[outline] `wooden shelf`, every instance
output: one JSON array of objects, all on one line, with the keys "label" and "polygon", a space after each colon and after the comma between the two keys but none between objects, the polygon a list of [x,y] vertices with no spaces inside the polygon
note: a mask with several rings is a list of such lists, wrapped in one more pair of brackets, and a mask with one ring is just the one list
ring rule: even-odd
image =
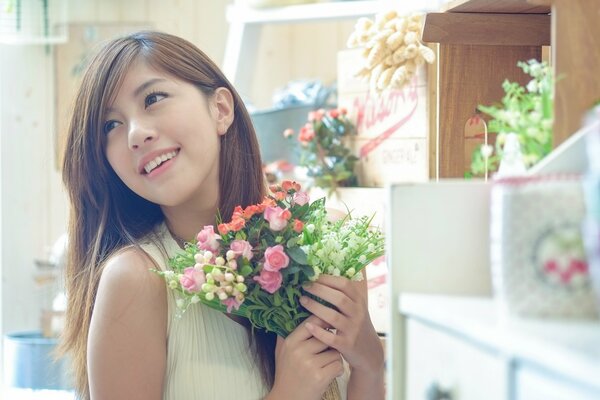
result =
[{"label": "wooden shelf", "polygon": [[364,16],[372,16],[379,11],[381,4],[379,0],[362,0],[364,1],[340,2],[333,2],[297,5],[264,9],[255,9],[237,4],[228,6],[226,16],[230,26],[226,46],[223,64],[223,72],[236,88],[244,96],[249,96],[254,77],[255,59],[258,48],[262,26],[268,24],[296,23],[350,19],[354,19]]},{"label": "wooden shelf", "polygon": [[514,14],[466,13],[448,12],[446,13],[429,13],[426,17],[425,27],[422,36],[422,41],[437,43],[449,43],[469,45],[513,45],[536,46],[550,45],[551,29],[550,16],[543,14]]},{"label": "wooden shelf", "polygon": [[525,85],[530,78],[516,66],[516,62],[532,58],[541,59],[541,46],[551,45],[552,64],[557,81],[555,91],[553,143],[555,147],[562,143],[580,128],[583,116],[600,97],[600,81],[596,77],[600,62],[600,28],[596,16],[600,14],[600,1],[591,0],[451,0],[442,7],[443,13],[427,13],[422,39],[426,42],[439,43],[439,69],[438,74],[439,122],[438,131],[439,177],[462,177],[464,173],[466,142],[462,134],[465,121],[471,116],[478,105],[490,105],[499,102],[503,95],[501,84],[506,79]]},{"label": "wooden shelf", "polygon": [[444,12],[482,13],[506,13],[541,14],[546,14],[550,13],[550,6],[546,5],[532,4],[533,2],[525,0],[453,0],[446,3],[440,10]]},{"label": "wooden shelf", "polygon": [[227,9],[227,20],[231,23],[261,24],[268,23],[287,23],[339,19],[352,19],[364,16],[371,16],[379,9],[380,3],[376,0],[367,0],[369,1],[338,2],[316,3],[312,4],[296,5],[263,9],[256,9],[245,6],[237,5],[230,5]]}]

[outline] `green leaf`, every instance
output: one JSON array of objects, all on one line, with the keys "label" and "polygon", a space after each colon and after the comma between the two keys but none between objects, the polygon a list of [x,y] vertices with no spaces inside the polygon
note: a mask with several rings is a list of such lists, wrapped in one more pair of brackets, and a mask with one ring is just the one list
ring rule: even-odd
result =
[{"label": "green leaf", "polygon": [[287,253],[292,260],[301,265],[305,265],[308,263],[306,254],[304,252],[300,247],[293,247],[287,249]]}]

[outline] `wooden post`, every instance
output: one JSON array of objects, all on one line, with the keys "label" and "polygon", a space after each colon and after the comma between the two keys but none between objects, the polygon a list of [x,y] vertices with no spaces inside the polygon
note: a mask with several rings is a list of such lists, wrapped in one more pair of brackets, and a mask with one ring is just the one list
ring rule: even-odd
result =
[{"label": "wooden post", "polygon": [[558,78],[555,88],[555,98],[554,147],[561,143],[581,127],[582,119],[586,111],[590,109],[596,101],[600,100],[600,80],[598,68],[600,64],[600,0],[554,0],[552,7],[552,54],[555,73]]}]

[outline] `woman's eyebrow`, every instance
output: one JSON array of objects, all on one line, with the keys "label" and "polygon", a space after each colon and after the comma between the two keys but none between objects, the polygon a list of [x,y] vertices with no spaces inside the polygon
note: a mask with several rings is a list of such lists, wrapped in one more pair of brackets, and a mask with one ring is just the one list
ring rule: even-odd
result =
[{"label": "woman's eyebrow", "polygon": [[140,96],[138,95],[145,90],[150,86],[156,83],[166,81],[166,79],[162,78],[153,78],[143,83],[135,89],[133,93],[134,97]]}]

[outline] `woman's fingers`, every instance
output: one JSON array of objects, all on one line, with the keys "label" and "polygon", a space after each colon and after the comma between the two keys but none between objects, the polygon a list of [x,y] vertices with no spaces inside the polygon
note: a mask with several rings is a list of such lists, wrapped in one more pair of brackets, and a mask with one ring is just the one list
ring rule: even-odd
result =
[{"label": "woman's fingers", "polygon": [[330,303],[338,308],[344,315],[349,316],[353,315],[355,306],[355,302],[344,292],[338,289],[323,284],[318,282],[314,282],[308,286],[304,287],[304,290]]},{"label": "woman's fingers", "polygon": [[322,304],[317,301],[306,296],[302,296],[300,299],[301,304],[311,313],[319,318],[324,321],[332,327],[339,330],[339,329],[344,330],[346,327],[348,318],[343,314],[333,309]]},{"label": "woman's fingers", "polygon": [[[296,344],[306,340],[312,336],[306,329],[303,329],[299,327],[293,330],[287,338],[288,342]],[[307,323],[313,324],[320,327],[325,328],[331,327],[326,322],[314,315],[311,315],[305,320],[301,324],[301,326]]]}]

